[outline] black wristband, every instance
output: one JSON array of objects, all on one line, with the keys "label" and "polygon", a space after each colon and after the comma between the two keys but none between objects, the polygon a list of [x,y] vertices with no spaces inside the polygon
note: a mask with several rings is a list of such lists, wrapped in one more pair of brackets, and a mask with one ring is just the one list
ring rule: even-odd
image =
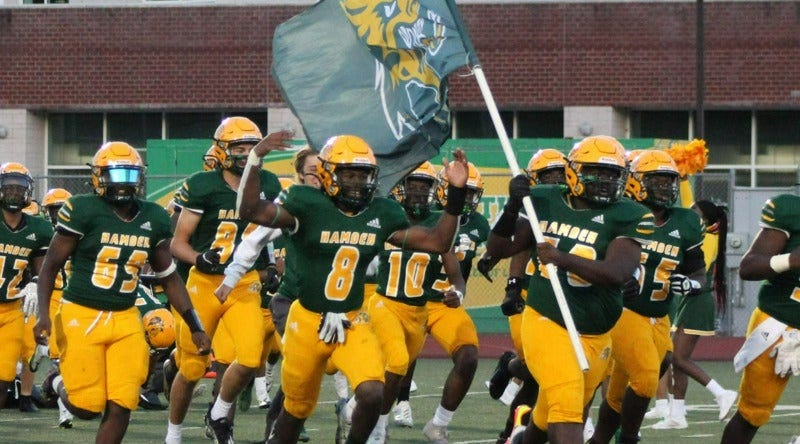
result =
[{"label": "black wristband", "polygon": [[496,235],[505,238],[509,238],[513,236],[515,232],[516,223],[518,216],[518,212],[511,211],[507,208],[504,209],[491,231]]},{"label": "black wristband", "polygon": [[195,309],[191,308],[184,311],[181,315],[184,321],[187,325],[191,333],[205,332],[202,322],[201,322]]},{"label": "black wristband", "polygon": [[514,290],[518,289],[519,283],[520,282],[518,282],[520,278],[513,276],[512,276],[507,279],[507,284],[504,290],[507,292],[510,290]]},{"label": "black wristband", "polygon": [[449,214],[455,216],[459,216],[462,214],[465,202],[467,187],[456,187],[451,184],[448,184],[447,193],[447,202],[445,206],[444,211]]}]

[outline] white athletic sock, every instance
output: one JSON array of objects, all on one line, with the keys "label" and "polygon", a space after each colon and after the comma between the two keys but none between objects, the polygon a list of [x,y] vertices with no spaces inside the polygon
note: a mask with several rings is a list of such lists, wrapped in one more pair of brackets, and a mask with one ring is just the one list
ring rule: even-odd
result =
[{"label": "white athletic sock", "polygon": [[517,393],[520,389],[521,385],[513,380],[510,380],[505,389],[499,400],[503,403],[510,406]]},{"label": "white athletic sock", "polygon": [[348,399],[347,404],[346,406],[351,416],[353,414],[352,413],[356,407],[357,403],[355,395],[353,395]]},{"label": "white athletic sock", "polygon": [[167,434],[165,439],[165,443],[170,444],[177,443],[181,443],[182,439],[182,424],[174,424],[168,421],[168,425]]},{"label": "white athletic sock", "polygon": [[435,414],[432,421],[434,425],[439,426],[447,426],[451,421],[455,411],[450,411],[446,409],[439,405],[436,410]]},{"label": "white athletic sock", "polygon": [[254,378],[254,384],[257,400],[262,401],[260,400],[268,399],[268,394],[266,382],[266,376],[262,377],[258,377]]},{"label": "white athletic sock", "polygon": [[384,430],[387,428],[388,418],[388,414],[384,415],[382,413],[379,417],[377,422],[375,426],[375,429],[380,430]]},{"label": "white athletic sock", "polygon": [[669,399],[656,399],[655,403],[655,407],[657,410],[661,410],[669,412],[670,407],[669,406]]},{"label": "white athletic sock", "polygon": [[716,382],[716,380],[712,379],[710,381],[705,387],[708,390],[715,396],[715,398],[720,396],[721,395],[725,392],[725,389]]},{"label": "white athletic sock", "polygon": [[671,406],[670,416],[674,418],[685,418],[686,414],[685,401],[684,399],[674,399]]},{"label": "white athletic sock", "polygon": [[58,396],[59,392],[59,384],[61,384],[63,380],[63,378],[59,373],[52,381],[52,388]]},{"label": "white athletic sock", "polygon": [[210,415],[211,420],[217,420],[221,418],[226,417],[232,405],[232,402],[226,402],[219,396],[217,396],[216,400],[211,410]]}]

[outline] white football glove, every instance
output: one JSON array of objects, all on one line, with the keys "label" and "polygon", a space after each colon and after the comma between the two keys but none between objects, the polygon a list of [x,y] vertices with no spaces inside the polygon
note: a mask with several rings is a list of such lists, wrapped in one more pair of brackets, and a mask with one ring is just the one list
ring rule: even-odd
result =
[{"label": "white football glove", "polygon": [[670,290],[674,296],[692,296],[700,293],[701,287],[700,283],[684,275],[675,273],[669,277],[670,286]]},{"label": "white football glove", "polygon": [[345,343],[345,330],[351,326],[350,322],[344,313],[327,312],[322,314],[320,325],[318,329],[319,339],[328,344],[331,344],[335,342],[341,343]]},{"label": "white football glove", "polygon": [[782,332],[782,341],[774,346],[769,356],[776,358],[774,370],[775,374],[784,377],[791,374],[800,375],[800,331],[796,330],[792,330]]},{"label": "white football glove", "polygon": [[24,299],[22,306],[22,310],[26,317],[35,316],[38,312],[38,304],[37,283],[32,281],[25,286],[21,292],[25,294]]}]

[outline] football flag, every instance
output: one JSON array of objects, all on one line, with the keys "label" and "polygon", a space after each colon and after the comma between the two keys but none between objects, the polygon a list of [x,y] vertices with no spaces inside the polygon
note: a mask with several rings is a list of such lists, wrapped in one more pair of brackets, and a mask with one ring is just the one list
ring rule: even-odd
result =
[{"label": "football flag", "polygon": [[464,65],[475,66],[478,61],[453,0],[323,0],[277,27],[273,41],[273,75],[287,103],[300,121],[311,146],[319,151],[329,137],[342,134],[353,134],[364,138],[374,150],[380,167],[379,192],[385,195],[404,174],[437,154],[450,133],[450,113],[447,102],[448,85],[446,75]]}]

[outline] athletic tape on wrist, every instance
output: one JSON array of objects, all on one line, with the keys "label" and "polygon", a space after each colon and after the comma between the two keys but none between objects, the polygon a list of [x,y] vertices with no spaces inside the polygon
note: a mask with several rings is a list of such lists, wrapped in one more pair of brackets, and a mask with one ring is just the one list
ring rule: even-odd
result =
[{"label": "athletic tape on wrist", "polygon": [[770,267],[777,273],[782,273],[790,270],[790,253],[784,253],[786,254],[775,255],[770,258]]}]

